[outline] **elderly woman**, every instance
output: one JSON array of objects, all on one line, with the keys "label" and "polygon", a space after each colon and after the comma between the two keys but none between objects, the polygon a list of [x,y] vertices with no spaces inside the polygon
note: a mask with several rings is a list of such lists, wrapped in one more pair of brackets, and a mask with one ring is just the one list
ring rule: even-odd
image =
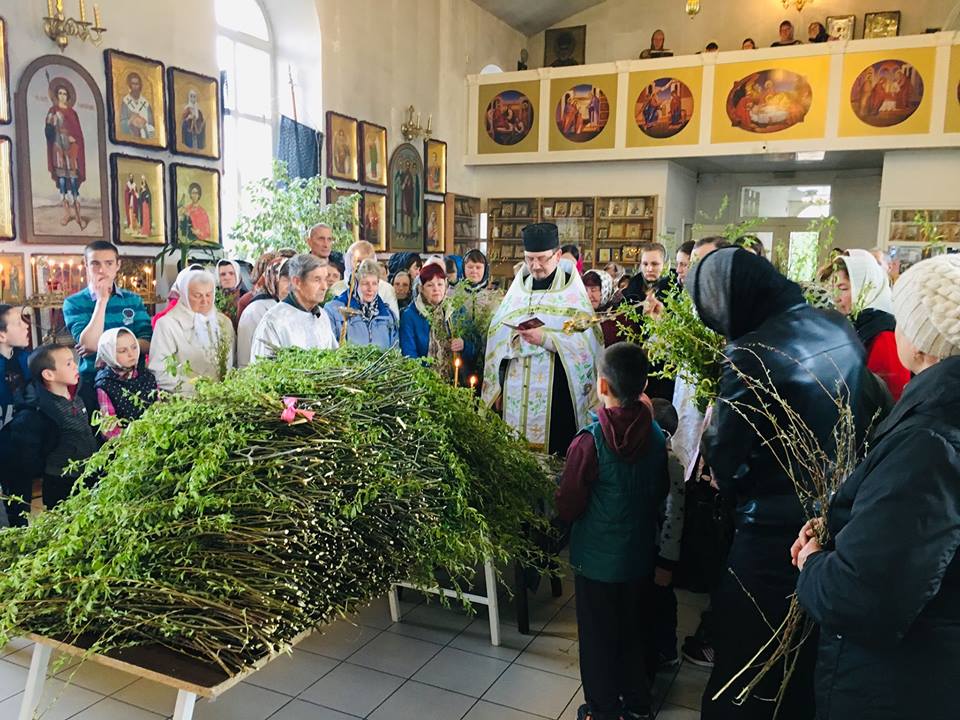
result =
[{"label": "elderly woman", "polygon": [[251,343],[250,362],[262,357],[273,357],[277,348],[296,347],[307,349],[335,349],[338,345],[328,314],[324,312],[321,306],[327,291],[327,263],[308,252],[289,259],[284,266],[290,278],[290,289],[283,301],[269,309],[258,324]]},{"label": "elderly woman", "polygon": [[[598,314],[620,305],[623,301],[622,293],[615,288],[613,279],[607,272],[593,269],[585,272],[582,279],[592,306]],[[625,322],[624,320],[612,319],[606,319],[601,322],[601,326],[605,348],[624,340],[618,327],[618,322]]]},{"label": "elderly woman", "polygon": [[168,304],[164,309],[156,313],[151,321],[153,329],[155,328],[158,321],[175,307],[184,291],[181,289],[183,281],[191,271],[204,269],[202,265],[193,263],[178,273],[177,277],[171,285],[168,294]]},{"label": "elderly woman", "polygon": [[896,322],[892,312],[892,296],[886,273],[870,252],[863,250],[849,250],[834,261],[832,279],[836,292],[836,309],[850,318],[867,352],[867,367],[884,381],[894,400],[898,400],[911,377],[910,372],[899,360],[895,335]]},{"label": "elderly woman", "polygon": [[339,341],[362,345],[376,345],[385,350],[394,346],[398,341],[398,319],[379,295],[379,267],[376,261],[368,259],[361,263],[356,272],[357,281],[354,294],[348,299],[346,291],[325,305],[324,309],[329,315],[333,329]]},{"label": "elderly woman", "polygon": [[186,291],[176,306],[157,323],[151,345],[148,367],[156,377],[159,389],[189,397],[195,394],[194,382],[199,376],[221,381],[227,370],[234,366],[234,330],[229,318],[215,309],[215,280],[211,274],[202,270],[190,271],[180,285]]},{"label": "elderly woman", "polygon": [[892,304],[896,322],[896,343],[901,363],[915,374],[891,414],[876,428],[869,454],[838,490],[828,512],[829,545],[822,549],[809,524],[804,526],[790,553],[801,571],[796,588],[801,605],[821,625],[816,683],[817,719],[897,720],[905,718],[945,720],[957,718],[960,697],[960,409],[960,255],[942,255],[913,265],[894,286]]},{"label": "elderly woman", "polygon": [[260,279],[258,292],[243,311],[240,317],[237,330],[237,367],[245,367],[249,362],[253,336],[260,321],[272,307],[281,301],[280,290],[280,271],[286,262],[286,258],[277,257],[263,270]]},{"label": "elderly woman", "polygon": [[432,357],[444,366],[440,368],[445,374],[448,370],[447,353],[464,353],[464,360],[472,360],[473,348],[466,345],[463,339],[452,337],[450,305],[446,303],[447,291],[446,269],[443,260],[428,260],[419,273],[419,291],[413,303],[404,310],[400,324],[400,348],[405,356],[415,358]]},{"label": "elderly woman", "polygon": [[[714,666],[702,702],[702,718],[772,718],[774,705],[760,698],[774,697],[783,677],[780,667],[768,674],[742,706],[735,704],[730,690],[714,701],[713,697],[772,637],[769,624],[778,628],[786,614],[798,575],[786,552],[805,516],[792,479],[778,458],[783,455],[769,442],[778,436],[774,425],[758,407],[763,400],[745,378],[761,383],[802,417],[820,445],[829,452],[839,413],[832,391],[839,386],[853,408],[858,431],[862,437],[878,406],[864,392],[875,382],[865,365],[864,350],[844,318],[813,309],[805,302],[800,287],[783,276],[767,261],[740,248],[717,249],[690,267],[684,287],[704,324],[727,339],[723,369],[710,426],[704,441],[704,455],[727,502],[734,508],[735,532],[727,562],[729,567],[712,596],[713,614],[718,620],[713,636]],[[813,648],[801,649],[778,716],[785,720],[809,718],[813,700]]]},{"label": "elderly woman", "polygon": [[239,300],[247,289],[244,285],[240,264],[235,260],[221,259],[217,264],[217,277],[219,306],[223,309],[224,314],[228,316],[236,330],[239,318]]},{"label": "elderly woman", "polygon": [[[345,257],[347,274],[344,279],[329,288],[334,298],[346,292],[354,294],[356,282],[352,275],[353,271],[364,261],[370,259],[376,261],[376,251],[373,245],[367,241],[361,240],[353,243],[348,249]],[[378,294],[393,312],[395,316],[400,317],[400,312],[393,286],[384,280],[379,280],[379,287]]]},{"label": "elderly woman", "polygon": [[401,312],[412,302],[412,290],[413,280],[410,273],[405,270],[400,270],[394,274],[391,283],[394,289]]}]

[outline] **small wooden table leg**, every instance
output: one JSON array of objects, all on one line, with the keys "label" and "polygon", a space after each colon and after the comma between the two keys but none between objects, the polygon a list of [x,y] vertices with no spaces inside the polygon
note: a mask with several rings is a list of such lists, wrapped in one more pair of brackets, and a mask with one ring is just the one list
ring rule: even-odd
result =
[{"label": "small wooden table leg", "polygon": [[515,593],[518,631],[522,634],[529,634],[529,612],[525,573],[523,566],[518,560],[515,564]]},{"label": "small wooden table leg", "polygon": [[497,647],[501,645],[500,634],[500,628],[497,578],[494,566],[491,559],[487,559],[484,564],[485,574],[485,587],[488,609],[488,615],[490,631],[491,645]]},{"label": "small wooden table leg", "polygon": [[36,711],[41,701],[47,672],[51,655],[51,650],[49,646],[36,643],[34,647],[18,720],[33,720]]},{"label": "small wooden table leg", "polygon": [[183,690],[179,690],[176,702],[175,711],[172,720],[192,720],[197,697],[197,694]]}]

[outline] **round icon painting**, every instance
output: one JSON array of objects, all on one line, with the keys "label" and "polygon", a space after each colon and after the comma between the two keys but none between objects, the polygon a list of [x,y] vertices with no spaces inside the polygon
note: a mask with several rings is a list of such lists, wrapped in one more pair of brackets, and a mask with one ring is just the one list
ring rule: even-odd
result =
[{"label": "round icon painting", "polygon": [[487,134],[496,144],[509,146],[517,144],[528,135],[534,122],[534,111],[533,106],[527,96],[518,91],[510,90],[498,93],[488,105],[485,114],[485,125]]},{"label": "round icon painting", "polygon": [[781,131],[803,122],[812,105],[813,91],[806,77],[783,69],[766,69],[751,74],[735,82],[727,97],[726,111],[732,125],[753,133],[771,133]]},{"label": "round icon painting", "polygon": [[606,96],[600,88],[590,84],[580,84],[566,91],[556,108],[556,125],[564,137],[573,142],[582,143],[593,139],[603,131],[607,124],[610,114],[609,104]]},{"label": "round icon painting", "polygon": [[909,63],[898,60],[884,60],[866,67],[855,80],[851,89],[850,100],[854,112],[861,121],[874,127],[887,127],[899,124],[911,116],[919,106],[923,98],[924,84],[920,73]]},{"label": "round icon painting", "polygon": [[640,130],[649,137],[660,139],[672,137],[684,129],[691,119],[694,109],[694,98],[688,86],[678,79],[666,77],[657,79],[647,86],[638,96],[635,106],[635,120]]}]

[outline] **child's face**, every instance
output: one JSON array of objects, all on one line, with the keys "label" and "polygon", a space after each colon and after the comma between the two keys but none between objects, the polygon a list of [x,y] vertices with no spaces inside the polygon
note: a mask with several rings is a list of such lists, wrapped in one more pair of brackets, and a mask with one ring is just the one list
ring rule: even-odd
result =
[{"label": "child's face", "polygon": [[56,362],[56,368],[52,370],[44,370],[42,374],[45,381],[48,385],[55,384],[60,384],[66,386],[71,386],[76,385],[79,381],[79,375],[73,351],[68,348],[59,349],[55,354]]},{"label": "child's face", "polygon": [[139,345],[135,337],[130,332],[123,332],[118,335],[115,354],[118,365],[122,368],[127,369],[131,369],[136,367],[139,359]]},{"label": "child's face", "polygon": [[23,319],[18,308],[13,308],[9,310],[4,318],[6,325],[6,331],[0,332],[0,343],[7,345],[14,348],[21,348],[29,346],[29,326]]}]

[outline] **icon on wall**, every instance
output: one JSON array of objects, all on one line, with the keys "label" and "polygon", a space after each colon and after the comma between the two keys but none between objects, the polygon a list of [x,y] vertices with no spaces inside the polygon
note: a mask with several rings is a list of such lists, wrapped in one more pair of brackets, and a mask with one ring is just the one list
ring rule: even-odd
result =
[{"label": "icon on wall", "polygon": [[497,144],[507,146],[517,144],[527,136],[532,128],[535,116],[533,106],[528,97],[519,91],[509,90],[500,93],[493,98],[487,108],[485,115],[485,125],[488,136]]},{"label": "icon on wall", "polygon": [[582,143],[590,141],[604,130],[610,115],[609,103],[605,94],[599,87],[591,84],[579,84],[566,91],[557,105],[555,119],[557,127],[566,139],[573,142]]},{"label": "icon on wall", "polygon": [[892,59],[874,63],[863,70],[854,82],[851,89],[850,100],[854,112],[861,121],[875,127],[888,127],[902,123],[915,112],[922,102],[924,91],[924,84],[920,74],[910,63]]},{"label": "icon on wall", "polygon": [[647,136],[659,139],[673,137],[685,128],[694,114],[694,99],[690,88],[678,79],[666,77],[657,79],[645,88],[637,98],[634,117],[638,126]]},{"label": "icon on wall", "polygon": [[761,134],[778,132],[803,122],[812,105],[813,93],[812,87],[805,76],[784,69],[765,69],[748,75],[736,82],[727,97],[726,111],[732,125],[747,131]]}]

